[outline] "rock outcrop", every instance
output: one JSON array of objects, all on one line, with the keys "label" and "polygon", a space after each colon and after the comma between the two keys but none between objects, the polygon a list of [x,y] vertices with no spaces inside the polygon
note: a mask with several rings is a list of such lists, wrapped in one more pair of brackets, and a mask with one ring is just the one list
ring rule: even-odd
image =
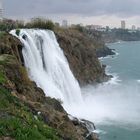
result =
[{"label": "rock outcrop", "polygon": [[72,29],[68,29],[62,30],[63,29],[55,31],[56,34],[61,48],[63,49],[64,53],[67,58],[71,69],[73,73],[78,80],[81,85],[85,84],[98,83],[108,80],[109,78],[110,77],[105,74],[105,70],[104,68],[100,63],[96,54],[96,47],[95,47],[93,42],[91,42],[91,39],[77,30]]}]

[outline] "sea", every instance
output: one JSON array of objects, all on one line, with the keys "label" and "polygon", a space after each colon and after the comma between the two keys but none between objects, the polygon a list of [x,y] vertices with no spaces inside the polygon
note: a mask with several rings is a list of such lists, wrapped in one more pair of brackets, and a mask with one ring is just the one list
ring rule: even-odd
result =
[{"label": "sea", "polygon": [[[114,76],[109,82],[102,86],[98,88],[97,89],[96,95],[101,97],[99,97],[100,102],[98,106],[102,106],[102,109],[105,114],[104,114],[99,118],[101,119],[97,124],[97,131],[101,140],[140,140],[140,42],[138,41],[133,41],[131,42],[120,42],[109,44],[107,44],[108,47],[115,50],[116,54],[116,55],[103,58],[100,59],[101,63],[107,65],[106,72]],[[100,91],[101,89],[103,94],[102,96],[100,92]],[[97,95],[97,91],[100,94],[100,95]]]}]

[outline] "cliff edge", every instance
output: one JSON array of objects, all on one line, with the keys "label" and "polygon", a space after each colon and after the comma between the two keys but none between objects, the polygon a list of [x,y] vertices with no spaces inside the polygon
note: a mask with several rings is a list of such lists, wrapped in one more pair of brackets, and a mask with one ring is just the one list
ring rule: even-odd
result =
[{"label": "cliff edge", "polygon": [[[69,63],[71,69],[74,75],[81,85],[87,84],[100,83],[108,80],[110,77],[105,74],[105,67],[101,65],[98,59],[97,53],[96,52],[96,48],[94,44],[89,37],[84,34],[83,34],[77,30],[71,29],[63,29],[55,31],[60,47],[63,49],[65,56],[66,56]],[[105,48],[101,48],[102,51]]]}]

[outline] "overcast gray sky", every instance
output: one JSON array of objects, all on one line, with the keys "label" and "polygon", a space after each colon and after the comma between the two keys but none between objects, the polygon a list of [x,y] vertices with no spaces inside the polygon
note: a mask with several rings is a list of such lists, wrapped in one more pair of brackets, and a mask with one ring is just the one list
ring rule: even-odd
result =
[{"label": "overcast gray sky", "polygon": [[74,23],[95,24],[106,25],[115,26],[119,26],[122,19],[126,20],[128,26],[132,26],[134,24],[138,26],[140,26],[140,0],[3,0],[4,13],[6,17],[25,19],[37,16],[42,16],[53,19],[53,20],[61,22],[63,19],[67,19],[70,23]]}]

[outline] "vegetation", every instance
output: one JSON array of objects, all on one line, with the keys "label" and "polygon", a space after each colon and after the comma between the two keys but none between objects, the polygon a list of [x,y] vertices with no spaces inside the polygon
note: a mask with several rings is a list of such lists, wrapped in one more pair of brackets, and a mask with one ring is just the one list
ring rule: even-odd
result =
[{"label": "vegetation", "polygon": [[34,28],[47,29],[53,30],[55,25],[54,24],[51,20],[47,20],[42,18],[35,18],[30,21],[32,22],[27,23],[25,26],[25,27],[30,28]]},{"label": "vegetation", "polygon": [[16,29],[16,34],[18,37],[20,33],[20,29]]},{"label": "vegetation", "polygon": [[6,79],[3,71],[0,70],[0,84],[7,82],[6,81]]},{"label": "vegetation", "polygon": [[[0,137],[9,137],[13,138],[17,140],[32,140],[32,139],[36,140],[40,139],[41,140],[59,140],[59,138],[56,131],[45,124],[42,120],[41,116],[37,115],[38,114],[33,114],[29,107],[17,98],[12,95],[9,90],[1,86],[0,89]],[[1,79],[1,74],[0,77]],[[3,75],[2,76],[3,78]]]},{"label": "vegetation", "polygon": [[76,25],[72,27],[80,32],[84,32],[85,30],[85,28],[79,24]]},{"label": "vegetation", "polygon": [[[58,140],[60,139],[56,130],[48,126],[43,120],[42,116],[36,112],[36,114],[29,105],[16,96],[16,91],[13,91],[10,87],[10,86],[13,87],[12,84],[14,84],[10,81],[9,81],[7,76],[5,73],[5,68],[8,64],[10,67],[10,61],[13,62],[12,57],[12,55],[10,58],[10,55],[0,55],[0,139],[6,137],[17,140]],[[20,68],[20,70],[22,74],[20,75],[26,75],[25,72],[26,72],[24,69]],[[24,77],[25,81],[26,80],[25,78],[27,77]]]},{"label": "vegetation", "polygon": [[0,33],[0,38],[4,36],[5,34],[4,30],[3,32],[2,30]]},{"label": "vegetation", "polygon": [[24,28],[24,21],[20,21],[16,20],[16,21],[8,19],[3,19],[5,20],[0,21],[0,31],[7,31],[7,32],[13,29],[22,28]]},{"label": "vegetation", "polygon": [[33,18],[31,21],[25,24],[24,21],[16,20],[17,21],[9,19],[5,19],[1,21],[0,22],[0,31],[6,31],[8,32],[13,29],[17,29],[16,32],[17,35],[19,35],[20,31],[19,29],[22,28],[34,28],[47,29],[54,30],[54,28],[56,25],[50,20],[45,19],[41,18]]}]

